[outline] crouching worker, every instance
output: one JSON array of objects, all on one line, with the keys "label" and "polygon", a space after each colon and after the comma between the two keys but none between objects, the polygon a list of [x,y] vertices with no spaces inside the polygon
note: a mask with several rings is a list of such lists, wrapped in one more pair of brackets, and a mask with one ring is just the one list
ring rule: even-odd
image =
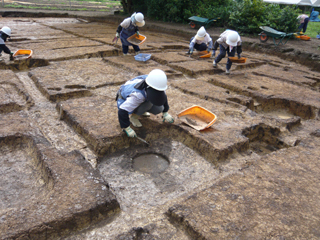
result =
[{"label": "crouching worker", "polygon": [[120,87],[116,97],[118,109],[118,114],[119,122],[121,127],[128,137],[133,137],[137,136],[134,130],[130,126],[130,121],[134,127],[143,127],[138,117],[142,115],[147,116],[151,113],[155,115],[162,113],[163,121],[164,122],[174,123],[174,118],[168,113],[169,107],[165,91],[167,88],[167,76],[161,69],[154,69],[147,75],[142,75],[128,81]]},{"label": "crouching worker", "polygon": [[[235,53],[236,51],[239,59],[241,58],[242,48],[242,42],[240,36],[236,31],[230,30],[225,30],[215,42],[213,46],[213,51],[212,56],[215,57],[215,52],[219,45],[220,51],[220,52],[218,56],[214,59],[213,63],[213,67],[217,67],[217,63],[219,63],[226,55],[227,52],[228,56],[229,57],[235,57]],[[232,65],[232,63],[228,57],[226,68],[226,74],[230,74],[230,70]]]},{"label": "crouching worker", "polygon": [[[14,60],[13,56],[13,52],[11,52],[9,48],[5,45],[5,41],[6,42],[9,37],[10,39],[11,33],[11,29],[9,27],[5,26],[1,28],[0,33],[0,56],[2,55],[2,51],[10,55],[10,60]],[[0,61],[4,60],[0,58]]]},{"label": "crouching worker", "polygon": [[129,46],[131,45],[134,49],[134,50],[137,55],[140,51],[140,49],[138,45],[136,45],[132,44],[127,41],[127,38],[135,34],[139,35],[139,31],[138,27],[142,27],[145,25],[144,16],[142,13],[133,13],[132,16],[123,20],[118,27],[116,31],[116,37],[119,38],[119,36],[122,43],[122,46],[123,54],[126,55],[128,54]]},{"label": "crouching worker", "polygon": [[189,47],[189,51],[188,54],[192,54],[194,49],[198,50],[199,51],[204,51],[206,50],[210,52],[213,46],[213,44],[212,40],[210,36],[206,31],[204,27],[201,27],[195,36],[191,38]]},{"label": "crouching worker", "polygon": [[299,20],[300,24],[298,28],[299,30],[301,35],[305,34],[305,33],[307,29],[308,23],[310,19],[308,15],[304,14],[302,14],[298,16],[297,19]]}]

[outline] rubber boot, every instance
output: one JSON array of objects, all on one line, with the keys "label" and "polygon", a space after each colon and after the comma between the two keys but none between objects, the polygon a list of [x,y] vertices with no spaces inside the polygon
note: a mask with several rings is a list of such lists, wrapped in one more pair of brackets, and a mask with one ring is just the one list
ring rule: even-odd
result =
[{"label": "rubber boot", "polygon": [[150,117],[150,113],[146,112],[141,115],[144,117]]},{"label": "rubber boot", "polygon": [[142,127],[142,125],[138,118],[139,118],[139,116],[135,114],[132,114],[130,118],[130,121],[134,127]]}]

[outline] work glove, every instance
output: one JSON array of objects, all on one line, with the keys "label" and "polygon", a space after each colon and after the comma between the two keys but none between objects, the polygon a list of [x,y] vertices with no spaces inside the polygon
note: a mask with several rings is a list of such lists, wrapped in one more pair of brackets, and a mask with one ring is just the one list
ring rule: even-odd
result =
[{"label": "work glove", "polygon": [[164,122],[173,123],[174,122],[174,118],[169,114],[167,113],[169,112],[163,112],[163,117],[162,115],[163,121]]},{"label": "work glove", "polygon": [[10,61],[13,61],[14,59],[13,54],[15,53],[11,52],[10,55]]},{"label": "work glove", "polygon": [[138,38],[140,33],[139,32],[139,31],[136,32],[137,36]]},{"label": "work glove", "polygon": [[116,37],[119,38],[120,38],[120,36],[118,32],[116,32]]},{"label": "work glove", "polygon": [[236,54],[238,55],[238,59],[242,58],[241,57],[240,53]]},{"label": "work glove", "polygon": [[212,52],[212,53],[211,57],[214,58],[216,53],[214,49]]},{"label": "work glove", "polygon": [[137,136],[134,130],[129,126],[130,127],[128,127],[122,130],[127,134],[127,136],[132,138],[137,137]]}]

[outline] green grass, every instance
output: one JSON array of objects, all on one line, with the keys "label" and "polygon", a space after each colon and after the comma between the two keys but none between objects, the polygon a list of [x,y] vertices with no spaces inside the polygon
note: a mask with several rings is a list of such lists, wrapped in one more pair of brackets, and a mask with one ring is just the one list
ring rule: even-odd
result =
[{"label": "green grass", "polygon": [[307,28],[306,33],[304,33],[312,38],[316,38],[317,35],[320,34],[320,22],[309,22]]}]

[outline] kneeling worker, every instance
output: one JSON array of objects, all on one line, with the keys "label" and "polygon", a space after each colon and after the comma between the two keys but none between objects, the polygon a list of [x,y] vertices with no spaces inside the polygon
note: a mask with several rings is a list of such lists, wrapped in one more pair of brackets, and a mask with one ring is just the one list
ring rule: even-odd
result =
[{"label": "kneeling worker", "polygon": [[192,54],[194,49],[201,51],[207,50],[209,52],[211,51],[213,44],[212,40],[210,36],[206,31],[204,27],[201,27],[195,36],[191,38],[189,46],[189,50],[188,54]]},{"label": "kneeling worker", "polygon": [[[9,27],[5,26],[1,28],[0,33],[0,56],[2,55],[2,51],[10,55],[10,60],[14,60],[13,56],[13,52],[11,52],[9,48],[5,45],[5,43],[7,40],[7,39],[11,37],[11,29]],[[4,60],[0,58],[0,61]]]},{"label": "kneeling worker", "polygon": [[[135,137],[137,136],[134,130],[130,126],[130,121],[134,127],[141,127],[142,125],[139,120],[139,116],[143,115],[147,115],[150,113],[156,115],[162,112],[163,122],[174,123],[174,118],[168,113],[169,107],[165,91],[167,88],[167,76],[162,70],[158,69],[154,69],[147,75],[142,75],[132,79],[123,84],[118,91],[116,100],[117,100],[119,122],[121,127],[128,137]],[[132,115],[129,117],[130,113]]]},{"label": "kneeling worker", "polygon": [[[220,52],[218,56],[214,59],[213,63],[213,67],[217,67],[217,63],[219,63],[226,55],[227,52],[228,56],[229,57],[235,57],[235,53],[236,51],[239,59],[241,58],[242,48],[242,42],[240,36],[237,31],[229,30],[225,30],[220,36],[214,43],[212,56],[214,57],[215,56],[215,52],[219,45],[220,51]],[[232,65],[232,63],[228,57],[226,68],[226,74],[230,74],[230,70]]]}]

